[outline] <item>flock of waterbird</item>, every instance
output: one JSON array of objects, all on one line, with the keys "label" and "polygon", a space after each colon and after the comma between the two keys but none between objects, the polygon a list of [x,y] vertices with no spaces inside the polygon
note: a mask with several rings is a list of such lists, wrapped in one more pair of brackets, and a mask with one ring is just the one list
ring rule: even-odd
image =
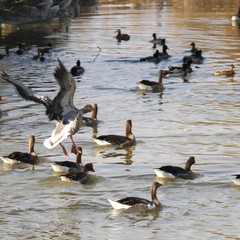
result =
[{"label": "flock of waterbird", "polygon": [[[72,143],[71,152],[76,155],[76,162],[68,161],[59,161],[51,163],[53,171],[63,173],[60,176],[62,180],[67,181],[71,180],[86,184],[88,181],[89,172],[95,172],[92,163],[82,164],[82,147],[77,146],[73,139],[73,135],[78,132],[79,128],[85,126],[93,127],[99,124],[97,117],[98,108],[98,104],[87,105],[80,109],[76,108],[73,101],[76,88],[74,77],[83,74],[85,70],[81,65],[80,60],[77,60],[76,65],[68,71],[59,58],[54,72],[54,76],[60,88],[56,96],[52,99],[46,96],[41,95],[17,80],[12,78],[3,70],[1,75],[4,80],[14,85],[17,91],[22,98],[41,104],[46,108],[46,114],[50,121],[55,121],[56,125],[50,136],[43,143],[46,148],[51,149],[59,145],[65,156],[69,155],[62,142],[69,137]],[[204,59],[202,55],[202,50],[196,48],[196,44],[192,41],[191,46],[190,55],[183,57],[183,62],[181,66],[169,66],[168,70],[159,69],[158,81],[143,80],[138,83],[139,90],[148,91],[162,91],[164,87],[162,81],[163,77],[184,77],[192,72],[191,64],[199,64],[203,63]],[[135,197],[128,197],[115,201],[107,199],[114,209],[126,209],[134,206],[148,208],[159,207],[163,206],[157,198],[156,190],[162,185],[158,181],[154,181],[151,186],[151,200]],[[111,134],[95,137],[94,140],[98,145],[112,145],[127,148],[136,145],[136,139],[132,131],[132,122],[129,118],[125,124],[125,135],[115,135]],[[190,156],[186,163],[184,168],[176,166],[169,165],[153,169],[158,178],[179,178],[192,180],[199,175],[191,171],[191,167],[195,162],[195,156]],[[6,156],[1,157],[4,163],[9,164],[17,164],[21,162],[34,165],[38,164],[38,156],[34,149],[35,140],[35,136],[31,135],[29,138],[28,152],[15,151]],[[153,32],[151,43],[162,46],[162,53],[158,49],[150,56],[140,58],[140,62],[145,61],[157,63],[165,60],[169,58],[167,51],[166,39],[158,38]],[[52,42],[45,47],[37,48],[37,55],[33,56],[33,60],[37,60],[44,61],[44,53],[49,52],[52,48]],[[228,77],[235,75],[234,66],[232,63],[227,70],[215,72],[214,75],[224,75]],[[131,40],[129,34],[122,34],[118,28],[116,38],[119,42]],[[18,48],[15,53],[20,55],[24,54],[23,44],[19,43]],[[235,184],[240,185],[240,175],[239,173],[233,181]],[[1,54],[0,59],[9,56],[9,50],[6,46],[6,54]],[[92,111],[92,117],[87,117],[84,115]],[[6,99],[2,96],[1,100]]]}]

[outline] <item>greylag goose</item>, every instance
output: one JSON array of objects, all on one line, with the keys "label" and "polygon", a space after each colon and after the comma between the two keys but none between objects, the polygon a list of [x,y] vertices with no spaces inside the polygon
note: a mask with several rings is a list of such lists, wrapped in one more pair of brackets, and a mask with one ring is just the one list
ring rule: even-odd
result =
[{"label": "greylag goose", "polygon": [[118,29],[114,32],[117,32],[116,38],[119,42],[123,40],[126,41],[128,41],[130,38],[131,37],[127,34],[122,34],[120,29]]},{"label": "greylag goose", "polygon": [[158,75],[158,81],[143,80],[139,82],[138,86],[140,90],[145,90],[149,91],[148,90],[152,91],[157,90],[162,90],[164,88],[163,85],[162,81],[163,71],[161,70],[159,70]]},{"label": "greylag goose", "polygon": [[70,169],[68,173],[64,175],[61,175],[60,177],[62,181],[68,181],[66,182],[73,181],[77,181],[81,183],[82,184],[86,184],[88,180],[88,171],[95,172],[94,168],[92,163],[87,163],[79,170],[75,168]]},{"label": "greylag goose", "polygon": [[98,105],[96,103],[94,104],[93,105],[92,117],[83,117],[82,120],[84,126],[95,127],[97,125],[98,125],[99,122],[97,118],[98,109]]},{"label": "greylag goose", "polygon": [[234,75],[235,74],[234,69],[234,65],[232,64],[230,65],[228,70],[218,71],[213,74],[216,76],[218,76],[223,75],[229,77]]},{"label": "greylag goose", "polygon": [[10,164],[14,164],[22,162],[22,163],[26,163],[30,164],[35,165],[38,159],[38,157],[35,151],[34,150],[35,141],[35,137],[34,135],[30,135],[29,138],[29,143],[28,152],[22,152],[16,151],[11,153],[7,156],[5,156],[1,157],[4,163]]},{"label": "greylag goose", "polygon": [[2,74],[3,79],[9,82],[15,86],[20,96],[27,100],[30,100],[39,103],[43,104],[46,108],[46,113],[50,121],[52,120],[56,120],[56,126],[52,133],[51,137],[47,138],[44,142],[44,146],[49,149],[53,148],[59,144],[62,148],[64,155],[68,156],[68,154],[62,143],[67,137],[70,137],[72,144],[72,148],[75,148],[77,153],[77,149],[72,136],[78,131],[81,124],[82,118],[83,113],[89,112],[89,107],[91,108],[90,111],[92,111],[92,105],[87,105],[82,109],[78,109],[74,106],[73,99],[76,87],[76,84],[71,75],[67,70],[60,60],[58,58],[58,64],[55,70],[54,75],[56,80],[60,86],[60,90],[54,99],[52,101],[49,97],[43,96],[37,93],[30,88],[21,83],[16,80],[11,79],[9,75],[4,72]]},{"label": "greylag goose", "polygon": [[70,72],[72,75],[73,76],[78,76],[82,74],[85,70],[81,65],[80,59],[79,61],[78,59],[75,66],[71,68]]},{"label": "greylag goose", "polygon": [[196,177],[196,175],[195,173],[191,171],[191,166],[195,163],[195,159],[192,155],[187,161],[185,164],[185,168],[180,168],[182,167],[168,165],[160,167],[161,168],[154,168],[154,172],[156,173],[157,177],[162,178],[169,178],[173,179],[178,177],[179,178],[188,179],[192,179]]},{"label": "greylag goose", "polygon": [[123,148],[132,146],[136,144],[136,142],[134,134],[132,132],[132,122],[131,120],[127,120],[125,126],[125,132],[126,132],[125,136],[121,135],[102,135],[94,139],[97,144],[100,145],[104,146],[111,145],[117,145]]},{"label": "greylag goose", "polygon": [[68,161],[58,161],[51,163],[52,168],[54,172],[67,172],[71,169],[74,169],[81,170],[82,166],[83,168],[82,159],[82,149],[81,147],[77,147],[78,151],[76,155],[76,162]]},{"label": "greylag goose", "polygon": [[162,184],[161,184],[157,182],[153,182],[151,188],[151,201],[147,199],[136,197],[128,197],[115,201],[108,199],[107,199],[114,209],[127,209],[133,207],[139,207],[147,209],[151,209],[157,207],[162,207],[162,205],[158,199],[157,196],[156,192],[157,190]]},{"label": "greylag goose", "polygon": [[231,176],[235,176],[235,179],[233,179],[233,183],[236,185],[240,185],[240,174],[236,174]]}]

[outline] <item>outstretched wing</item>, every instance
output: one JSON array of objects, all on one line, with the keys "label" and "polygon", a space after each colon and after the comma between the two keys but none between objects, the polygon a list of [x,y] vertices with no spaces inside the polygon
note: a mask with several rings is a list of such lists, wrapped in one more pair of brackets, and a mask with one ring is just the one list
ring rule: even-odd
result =
[{"label": "outstretched wing", "polygon": [[76,84],[68,70],[64,66],[58,58],[58,64],[55,70],[54,75],[56,80],[59,84],[60,86],[60,90],[55,98],[54,97],[53,104],[53,108],[48,110],[51,111],[47,114],[51,114],[53,119],[62,119],[62,116],[68,113],[69,111],[74,109],[74,106],[73,99],[76,87]]},{"label": "outstretched wing", "polygon": [[52,101],[49,97],[43,96],[37,93],[30,88],[21,83],[16,80],[11,79],[9,75],[7,75],[3,70],[2,74],[2,78],[8,82],[14,85],[19,95],[23,98],[27,100],[29,100],[34,101],[34,102],[43,104],[47,109],[52,106]]}]

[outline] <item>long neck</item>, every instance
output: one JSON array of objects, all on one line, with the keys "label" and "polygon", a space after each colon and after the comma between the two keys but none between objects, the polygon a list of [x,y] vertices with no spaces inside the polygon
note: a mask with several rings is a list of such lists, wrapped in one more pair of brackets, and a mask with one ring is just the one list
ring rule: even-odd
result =
[{"label": "long neck", "polygon": [[32,135],[29,139],[29,144],[28,153],[31,154],[35,155],[34,146],[35,142],[35,139]]},{"label": "long neck", "polygon": [[95,104],[93,109],[92,116],[93,119],[97,119],[97,115],[98,109],[97,105]]},{"label": "long neck", "polygon": [[152,185],[151,190],[151,195],[152,201],[156,206],[160,206],[161,204],[157,197],[157,193],[156,195],[157,189],[155,185]]},{"label": "long neck", "polygon": [[186,162],[185,167],[186,172],[187,171],[191,171],[191,167],[193,163],[194,165],[195,161],[193,157],[190,157],[188,161]]},{"label": "long neck", "polygon": [[162,76],[163,74],[161,69],[158,74],[158,83],[162,83]]},{"label": "long neck", "polygon": [[126,135],[125,136],[133,140],[135,139],[135,137],[132,133],[132,124],[128,122],[126,124]]},{"label": "long neck", "polygon": [[82,165],[82,160],[81,162],[82,156],[82,152],[79,152],[76,157],[76,162],[78,165]]}]

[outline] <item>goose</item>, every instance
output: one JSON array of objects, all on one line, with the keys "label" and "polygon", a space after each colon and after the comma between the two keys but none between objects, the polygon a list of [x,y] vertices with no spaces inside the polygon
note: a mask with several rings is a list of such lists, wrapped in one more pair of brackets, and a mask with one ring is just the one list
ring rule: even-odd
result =
[{"label": "goose", "polygon": [[202,50],[197,50],[196,52],[189,56],[184,56],[183,59],[183,63],[187,63],[189,60],[193,61],[191,62],[195,64],[199,64],[203,63],[204,58],[202,56]]},{"label": "goose", "polygon": [[82,184],[86,184],[88,180],[88,171],[95,172],[94,168],[92,163],[86,163],[81,169],[81,170],[74,168],[70,169],[68,173],[64,175],[60,175],[61,180],[64,181],[68,181],[66,182],[73,181],[77,181],[81,183]]},{"label": "goose", "polygon": [[83,126],[86,126],[93,127],[97,126],[99,122],[97,118],[98,109],[98,105],[96,103],[94,104],[93,105],[92,117],[84,117],[82,118],[82,122]]},{"label": "goose", "polygon": [[179,178],[188,179],[192,179],[197,175],[191,171],[191,167],[195,162],[195,157],[192,156],[191,155],[185,164],[185,168],[183,168],[176,166],[166,165],[168,166],[163,166],[159,168],[154,168],[154,172],[156,173],[157,177],[162,178],[168,178],[173,179],[178,177]]},{"label": "goose", "polygon": [[165,45],[166,40],[161,38],[157,38],[156,32],[155,34],[154,32],[152,35],[153,39],[151,41],[152,43],[156,45],[156,44]]},{"label": "goose", "polygon": [[72,142],[72,146],[77,150],[75,142],[73,140],[73,135],[78,131],[80,127],[83,114],[88,112],[92,110],[92,105],[87,105],[81,109],[77,109],[74,105],[73,99],[76,87],[76,84],[71,75],[67,70],[61,61],[58,58],[58,64],[54,71],[54,75],[56,80],[60,86],[60,90],[56,96],[53,100],[48,97],[40,95],[34,91],[30,88],[19,82],[13,79],[3,71],[2,74],[3,79],[12,84],[16,87],[17,91],[23,99],[34,101],[34,102],[43,104],[46,108],[46,113],[50,121],[52,120],[56,120],[56,126],[52,133],[51,137],[47,138],[44,142],[44,146],[49,149],[51,149],[55,147],[59,144],[61,147],[65,156],[69,156],[65,148],[61,142],[70,136]]},{"label": "goose", "polygon": [[230,65],[228,70],[218,71],[213,74],[216,76],[222,75],[229,76],[233,76],[235,74],[234,69],[234,65],[232,64]]},{"label": "goose", "polygon": [[28,152],[22,152],[16,151],[11,153],[7,156],[5,156],[1,157],[1,158],[4,163],[11,164],[21,163],[26,163],[30,164],[35,165],[38,159],[38,157],[35,151],[34,150],[35,141],[35,137],[34,135],[30,135],[29,138],[29,143]]},{"label": "goose", "polygon": [[240,6],[239,6],[237,15],[233,15],[231,18],[232,21],[240,21]]},{"label": "goose", "polygon": [[156,192],[159,187],[163,185],[158,182],[153,182],[151,188],[151,200],[146,199],[137,197],[129,197],[123,198],[119,200],[115,201],[108,199],[107,199],[114,209],[127,209],[133,207],[139,207],[147,209],[152,209],[158,207],[158,208],[162,207],[162,205],[158,199],[157,196]]},{"label": "goose", "polygon": [[193,60],[189,59],[185,62],[187,63],[183,63],[182,66],[170,66],[168,67],[170,71],[174,71],[183,70],[185,67],[186,65],[186,70],[185,68],[186,73],[191,73],[193,71],[191,67],[192,61]]},{"label": "goose", "polygon": [[78,76],[82,74],[85,70],[81,65],[80,59],[79,61],[78,59],[75,66],[71,68],[70,72],[72,75],[73,76]]},{"label": "goose", "polygon": [[52,168],[54,172],[68,172],[70,169],[74,169],[81,170],[82,166],[83,168],[82,159],[82,149],[81,147],[77,147],[78,151],[76,155],[76,162],[68,161],[56,161],[52,163],[51,164]]},{"label": "goose", "polygon": [[163,90],[164,87],[163,86],[162,80],[163,72],[162,70],[159,70],[158,75],[158,80],[157,82],[148,80],[143,80],[139,82],[138,86],[140,90],[145,90],[149,91],[150,89],[150,91],[159,90]]},{"label": "goose", "polygon": [[127,34],[122,34],[120,29],[118,29],[114,32],[117,32],[116,38],[119,42],[123,40],[126,41],[130,40],[130,36]]},{"label": "goose", "polygon": [[237,178],[233,179],[233,183],[236,185],[240,185],[240,174],[234,174],[236,175],[231,175],[236,177]]},{"label": "goose", "polygon": [[136,140],[134,135],[132,132],[132,122],[131,120],[127,120],[125,126],[125,132],[126,132],[125,136],[121,135],[102,135],[96,138],[94,138],[94,141],[99,145],[105,146],[112,145],[117,145],[123,148],[132,146],[136,144]]}]

